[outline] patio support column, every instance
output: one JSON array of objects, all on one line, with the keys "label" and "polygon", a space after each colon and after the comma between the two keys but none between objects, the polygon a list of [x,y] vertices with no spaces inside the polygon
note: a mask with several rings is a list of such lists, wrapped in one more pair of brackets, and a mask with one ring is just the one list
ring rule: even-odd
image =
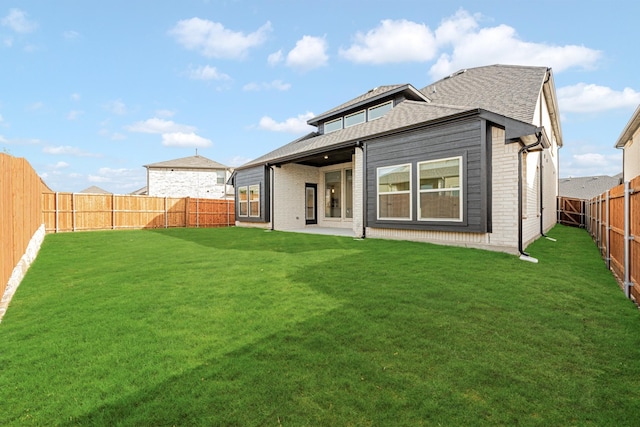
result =
[{"label": "patio support column", "polygon": [[353,213],[352,224],[354,235],[359,237],[364,236],[364,197],[363,186],[365,177],[364,176],[364,158],[362,145],[359,144],[356,146],[353,165]]}]

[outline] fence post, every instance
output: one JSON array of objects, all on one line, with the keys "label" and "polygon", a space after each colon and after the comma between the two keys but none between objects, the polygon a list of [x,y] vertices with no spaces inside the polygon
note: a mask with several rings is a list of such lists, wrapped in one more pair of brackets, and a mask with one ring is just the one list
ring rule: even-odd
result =
[{"label": "fence post", "polygon": [[112,229],[116,230],[116,198],[115,194],[112,194]]},{"label": "fence post", "polygon": [[168,209],[167,196],[165,196],[164,199],[164,221],[165,229],[168,228]]},{"label": "fence post", "polygon": [[631,197],[630,181],[625,181],[624,184],[624,289],[626,297],[630,299],[630,291],[633,284],[630,282],[630,242],[632,238],[630,234],[630,195]]},{"label": "fence post", "polygon": [[199,198],[196,198],[196,228],[199,228]]},{"label": "fence post", "polygon": [[607,189],[605,198],[606,224],[605,230],[606,234],[605,238],[606,240],[606,256],[605,261],[608,269],[610,269],[610,231],[611,227],[610,222],[610,193]]},{"label": "fence post", "polygon": [[76,219],[75,200],[75,193],[72,193],[71,198],[72,221],[72,231],[76,232]]},{"label": "fence post", "polygon": [[55,206],[54,211],[55,209],[55,232],[58,233],[59,231],[59,207],[58,192],[55,193],[55,198],[54,202]]}]

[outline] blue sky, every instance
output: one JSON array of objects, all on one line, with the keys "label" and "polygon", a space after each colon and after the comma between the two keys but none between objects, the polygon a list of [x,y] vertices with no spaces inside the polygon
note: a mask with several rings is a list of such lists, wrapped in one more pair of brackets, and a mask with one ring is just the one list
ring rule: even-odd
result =
[{"label": "blue sky", "polygon": [[76,192],[95,185],[115,193],[128,193],[146,185],[146,164],[199,154],[229,166],[238,166],[310,131],[305,121],[379,85],[410,83],[418,89],[460,69],[498,63],[553,67],[565,145],[560,151],[560,176],[613,175],[622,171],[622,151],[612,148],[640,101],[639,56],[637,52],[637,17],[639,7],[629,1],[403,1],[295,1],[117,0],[101,1],[69,0],[3,0],[0,6],[0,150],[17,157],[25,157],[54,191]]}]

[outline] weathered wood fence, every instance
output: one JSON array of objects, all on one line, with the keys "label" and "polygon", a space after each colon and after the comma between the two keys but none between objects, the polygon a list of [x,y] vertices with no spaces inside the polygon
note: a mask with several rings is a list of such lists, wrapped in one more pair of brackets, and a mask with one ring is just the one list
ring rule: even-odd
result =
[{"label": "weathered wood fence", "polygon": [[47,188],[38,175],[24,158],[16,158],[0,152],[0,298],[3,296],[12,273],[25,253],[30,242],[42,224],[41,195]]},{"label": "weathered wood fence", "polygon": [[596,243],[607,265],[619,281],[627,297],[634,299],[636,303],[640,303],[640,175],[586,202],[585,209],[585,222],[586,228]]},{"label": "weathered wood fence", "polygon": [[159,197],[145,196],[104,194],[62,193],[43,193],[42,198],[42,211],[45,228],[47,233],[100,230],[187,227],[221,227],[232,226],[235,222],[234,200]]}]

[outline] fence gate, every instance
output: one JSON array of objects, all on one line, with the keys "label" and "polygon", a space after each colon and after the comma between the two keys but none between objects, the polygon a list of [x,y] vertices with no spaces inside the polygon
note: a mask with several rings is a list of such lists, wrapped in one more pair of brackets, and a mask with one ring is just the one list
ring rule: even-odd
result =
[{"label": "fence gate", "polygon": [[585,201],[581,199],[558,197],[558,206],[557,210],[558,214],[558,222],[564,225],[585,228]]}]

